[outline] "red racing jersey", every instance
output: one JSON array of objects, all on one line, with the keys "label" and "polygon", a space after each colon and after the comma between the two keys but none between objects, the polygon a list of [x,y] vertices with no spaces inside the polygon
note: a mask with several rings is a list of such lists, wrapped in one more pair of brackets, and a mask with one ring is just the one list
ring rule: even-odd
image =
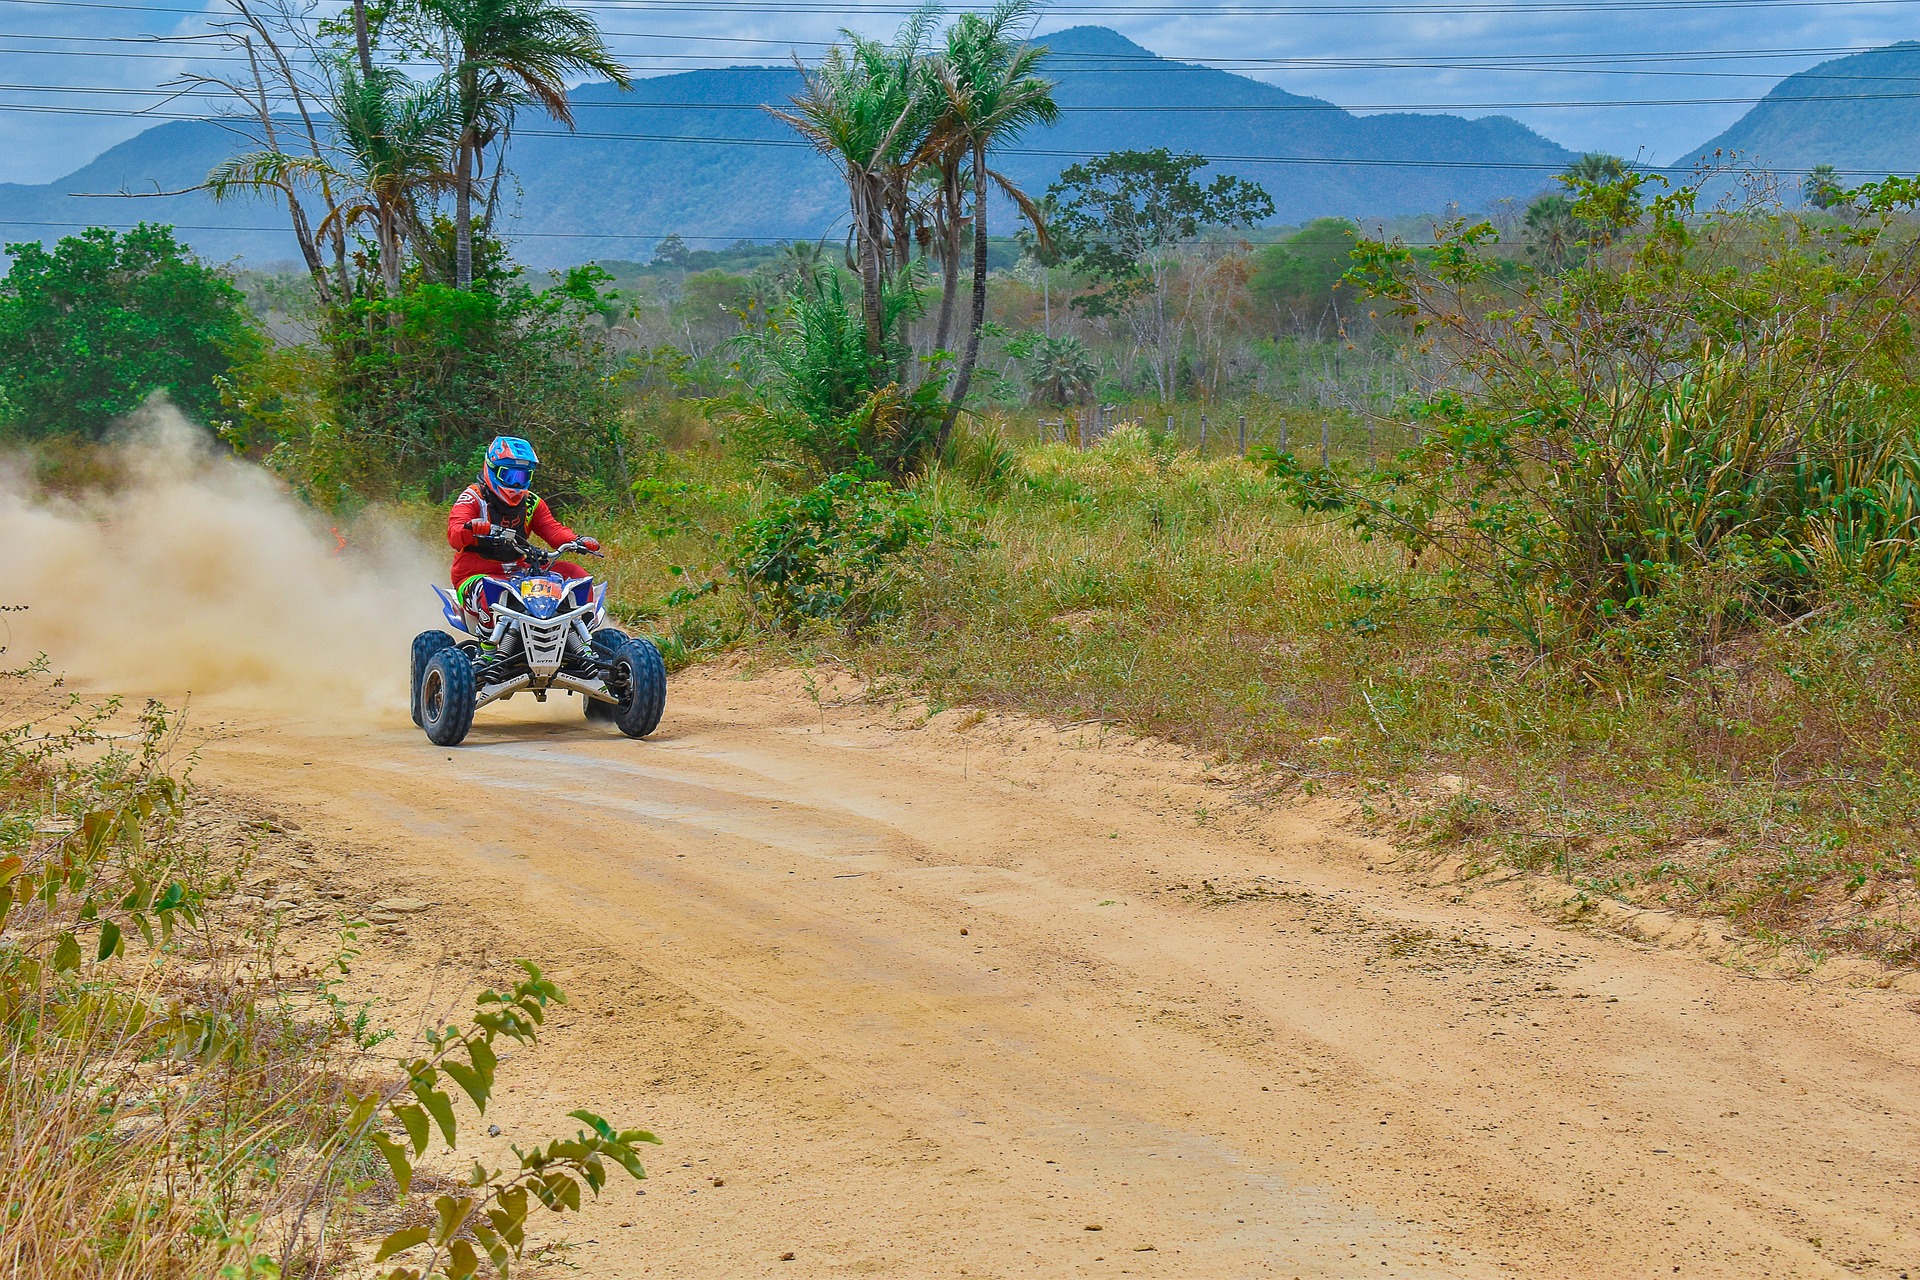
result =
[{"label": "red racing jersey", "polygon": [[510,530],[539,538],[555,548],[576,539],[576,532],[558,521],[544,500],[531,493],[518,505],[511,507],[476,484],[468,487],[453,504],[448,517],[447,540],[456,553],[452,566],[452,582],[456,586],[474,574],[501,575],[504,569],[502,562],[486,558],[473,549],[476,536],[465,527],[474,519],[486,519],[496,531]]}]

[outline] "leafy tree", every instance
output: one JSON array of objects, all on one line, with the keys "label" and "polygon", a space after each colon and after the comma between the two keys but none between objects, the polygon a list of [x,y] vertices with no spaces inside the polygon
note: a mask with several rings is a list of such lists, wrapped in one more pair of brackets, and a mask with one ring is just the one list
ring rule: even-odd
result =
[{"label": "leafy tree", "polygon": [[1324,218],[1313,221],[1285,240],[1260,250],[1248,285],[1255,298],[1272,308],[1310,322],[1318,322],[1332,306],[1333,294],[1351,265],[1351,253],[1359,233],[1357,226],[1344,218]]},{"label": "leafy tree", "polygon": [[1845,193],[1836,168],[1830,164],[1821,164],[1814,167],[1807,175],[1802,185],[1802,194],[1806,202],[1816,208],[1824,211],[1842,203]]},{"label": "leafy tree", "polygon": [[[607,496],[617,491],[626,460],[622,418],[601,314],[610,301],[601,287],[609,277],[595,266],[565,272],[548,290],[536,291],[515,275],[466,291],[436,280],[412,280],[398,296],[366,296],[331,314],[321,336],[331,357],[318,418],[282,423],[275,461],[323,504],[331,505],[355,495],[393,495],[411,490],[442,499],[473,480],[485,441],[508,428],[534,442],[542,457],[542,490],[550,496]],[[252,417],[269,419],[285,388],[244,385],[240,408]]]},{"label": "leafy tree", "polygon": [[676,269],[685,268],[689,263],[691,251],[682,237],[677,233],[670,233],[657,243],[650,265]]},{"label": "leafy tree", "polygon": [[473,287],[473,200],[486,150],[509,134],[520,107],[535,104],[558,122],[572,129],[573,116],[565,79],[584,74],[601,75],[623,89],[631,87],[627,72],[608,50],[593,20],[584,13],[547,0],[417,0],[420,13],[441,29],[453,48],[454,59],[443,86],[451,98],[454,126],[454,179],[457,288]]},{"label": "leafy tree", "polygon": [[1175,155],[1163,148],[1149,151],[1120,151],[1068,167],[1046,192],[1052,231],[1070,265],[1095,285],[1071,304],[1089,315],[1128,314],[1141,344],[1156,351],[1155,375],[1163,399],[1171,394],[1176,337],[1166,309],[1167,287],[1178,265],[1173,249],[1210,228],[1251,226],[1273,217],[1273,203],[1267,192],[1256,184],[1223,173],[1204,186],[1196,176],[1209,162],[1198,154]]},{"label": "leafy tree", "polygon": [[1015,27],[1030,23],[1041,8],[1035,0],[1002,0],[988,14],[964,13],[949,30],[945,52],[937,71],[946,98],[945,113],[938,128],[959,147],[969,153],[973,182],[972,228],[973,238],[972,298],[967,344],[955,374],[949,410],[941,428],[940,445],[950,437],[978,358],[986,311],[988,264],[988,199],[990,178],[1019,207],[1039,233],[1045,234],[1044,220],[1036,205],[1012,183],[987,169],[987,153],[992,146],[1012,141],[1030,127],[1056,122],[1060,111],[1052,96],[1053,84],[1034,74],[1046,50],[1017,40]]},{"label": "leafy tree", "polygon": [[51,252],[38,243],[8,245],[13,261],[0,289],[0,429],[20,439],[71,433],[93,438],[158,389],[190,416],[210,420],[220,408],[219,381],[263,344],[239,291],[221,273],[189,257],[168,227],[143,224],[124,235],[99,227],[61,240]]},{"label": "leafy tree", "polygon": [[1117,151],[1091,161],[1069,166],[1047,192],[1050,221],[1062,253],[1076,270],[1096,282],[1096,288],[1073,303],[1088,314],[1109,314],[1131,297],[1156,291],[1156,269],[1170,249],[1212,227],[1250,227],[1273,216],[1272,198],[1258,185],[1223,173],[1203,187],[1195,175],[1209,163],[1199,154],[1175,155],[1161,147],[1150,151]]}]

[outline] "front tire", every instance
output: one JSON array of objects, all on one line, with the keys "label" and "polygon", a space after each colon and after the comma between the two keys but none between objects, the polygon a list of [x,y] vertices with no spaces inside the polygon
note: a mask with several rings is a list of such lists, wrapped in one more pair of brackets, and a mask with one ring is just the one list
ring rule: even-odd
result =
[{"label": "front tire", "polygon": [[418,634],[412,642],[410,673],[410,696],[412,721],[418,726],[422,725],[420,694],[421,681],[426,665],[437,652],[455,645],[454,638],[441,630],[430,630]]},{"label": "front tire", "polygon": [[666,692],[666,672],[660,654],[652,642],[643,638],[625,640],[614,656],[614,684],[623,694],[621,702],[611,705],[612,719],[621,732],[632,738],[644,738],[656,729],[663,714]]},{"label": "front tire", "polygon": [[[615,659],[620,649],[629,641],[626,633],[614,627],[605,627],[592,632],[592,641],[596,656],[608,660]],[[594,723],[612,723],[615,718],[615,705],[582,695],[585,720]]]},{"label": "front tire", "polygon": [[427,662],[419,686],[421,725],[430,740],[440,746],[455,746],[464,740],[470,730],[475,712],[476,690],[472,662],[464,651],[450,646],[434,654]]}]

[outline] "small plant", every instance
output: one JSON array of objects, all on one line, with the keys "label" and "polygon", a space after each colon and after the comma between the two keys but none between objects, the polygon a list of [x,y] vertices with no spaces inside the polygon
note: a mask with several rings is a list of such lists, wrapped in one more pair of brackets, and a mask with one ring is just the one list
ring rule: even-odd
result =
[{"label": "small plant", "polygon": [[750,603],[772,625],[792,635],[807,621],[834,621],[853,629],[891,615],[897,608],[896,585],[910,554],[929,543],[933,526],[925,509],[912,497],[871,476],[842,471],[799,495],[778,501],[765,514],[739,528],[728,541],[726,563]]}]

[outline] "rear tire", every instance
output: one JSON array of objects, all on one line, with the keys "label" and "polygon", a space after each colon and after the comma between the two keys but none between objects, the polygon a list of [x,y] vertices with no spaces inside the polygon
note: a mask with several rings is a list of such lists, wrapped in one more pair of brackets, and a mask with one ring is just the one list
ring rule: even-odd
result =
[{"label": "rear tire", "polygon": [[449,647],[439,651],[428,660],[421,678],[419,696],[422,727],[431,741],[440,746],[455,746],[464,740],[470,730],[475,712],[476,692],[472,662],[461,649]]},{"label": "rear tire", "polygon": [[614,679],[616,687],[623,689],[624,699],[611,707],[613,721],[623,733],[632,738],[644,738],[656,729],[663,714],[666,692],[666,672],[660,654],[652,642],[643,638],[626,640],[614,657]]},{"label": "rear tire", "polygon": [[438,651],[455,646],[454,638],[442,631],[433,630],[420,633],[412,642],[410,674],[410,696],[412,721],[419,727],[422,723],[420,692],[421,680],[427,663]]}]

